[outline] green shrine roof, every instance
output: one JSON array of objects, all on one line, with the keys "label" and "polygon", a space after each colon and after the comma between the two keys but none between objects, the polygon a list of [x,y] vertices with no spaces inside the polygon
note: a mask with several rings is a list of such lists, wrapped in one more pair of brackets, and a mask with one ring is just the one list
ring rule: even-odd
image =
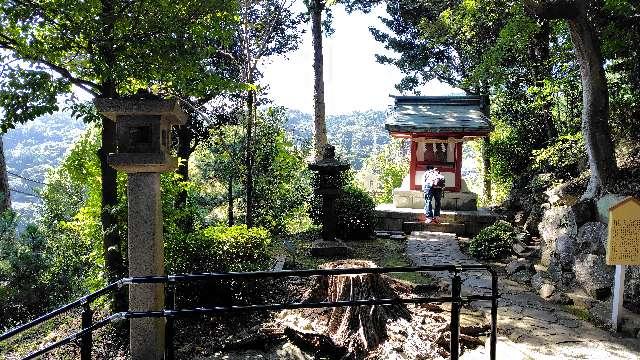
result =
[{"label": "green shrine roof", "polygon": [[481,104],[482,98],[478,96],[393,96],[395,100],[395,106],[386,121],[385,127],[389,132],[396,133],[471,133],[475,134],[482,133],[488,134],[492,129],[489,119],[481,112]]}]

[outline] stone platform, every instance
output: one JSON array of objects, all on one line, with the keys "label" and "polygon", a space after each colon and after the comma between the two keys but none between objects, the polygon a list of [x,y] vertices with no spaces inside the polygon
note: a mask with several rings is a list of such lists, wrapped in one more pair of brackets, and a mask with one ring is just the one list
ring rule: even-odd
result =
[{"label": "stone platform", "polygon": [[[449,192],[445,191],[441,201],[441,208],[445,210],[464,211],[472,211],[477,210],[477,201],[478,195],[471,192]],[[393,204],[395,207],[402,208],[423,209],[425,203],[423,191],[415,190],[393,189]]]},{"label": "stone platform", "polygon": [[472,211],[466,211],[462,210],[458,211],[444,210],[441,213],[441,224],[426,224],[424,221],[424,214],[423,209],[405,208],[399,208],[391,204],[381,204],[375,208],[377,223],[376,230],[389,231],[402,231],[409,234],[413,231],[423,231],[446,232],[455,234],[461,236],[475,236],[484,228],[494,223],[500,216],[484,208]]}]

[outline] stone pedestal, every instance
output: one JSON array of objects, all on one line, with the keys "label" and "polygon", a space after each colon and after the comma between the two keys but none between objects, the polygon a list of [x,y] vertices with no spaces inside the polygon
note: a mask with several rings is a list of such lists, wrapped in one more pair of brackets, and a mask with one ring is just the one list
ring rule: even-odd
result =
[{"label": "stone pedestal", "polygon": [[[477,194],[470,192],[445,192],[441,200],[441,209],[446,210],[454,210],[473,211],[477,210]],[[425,201],[423,192],[419,190],[413,190],[393,189],[393,205],[397,208],[401,208],[420,209],[424,208]]]},{"label": "stone pedestal", "polygon": [[[162,218],[160,192],[160,173],[129,173],[128,178],[128,236],[129,276],[138,276],[164,275],[164,255]],[[131,359],[137,360],[148,359],[163,359],[165,346],[165,318],[141,318],[130,320],[130,343]],[[129,288],[130,311],[160,311],[164,309],[164,284],[132,284]]]}]

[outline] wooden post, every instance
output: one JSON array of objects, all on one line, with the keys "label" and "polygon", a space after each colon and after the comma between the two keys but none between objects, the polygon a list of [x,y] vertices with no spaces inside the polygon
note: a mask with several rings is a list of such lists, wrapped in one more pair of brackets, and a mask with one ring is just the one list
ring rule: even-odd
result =
[{"label": "wooden post", "polygon": [[608,234],[606,254],[606,261],[607,265],[616,265],[615,274],[612,304],[611,325],[614,331],[618,331],[621,321],[620,316],[623,308],[624,292],[625,270],[627,265],[640,265],[640,229],[638,226],[640,223],[640,201],[632,197],[628,197],[609,208],[608,229]]},{"label": "wooden post", "polygon": [[410,190],[419,190],[417,185],[416,184],[415,178],[417,170],[417,148],[418,144],[416,140],[413,138],[411,139],[410,168],[410,177],[409,182],[410,186]]},{"label": "wooden post", "polygon": [[619,330],[620,322],[620,313],[622,312],[624,295],[624,286],[626,265],[616,265],[615,274],[613,293],[612,308],[611,323],[613,330],[617,332]]}]

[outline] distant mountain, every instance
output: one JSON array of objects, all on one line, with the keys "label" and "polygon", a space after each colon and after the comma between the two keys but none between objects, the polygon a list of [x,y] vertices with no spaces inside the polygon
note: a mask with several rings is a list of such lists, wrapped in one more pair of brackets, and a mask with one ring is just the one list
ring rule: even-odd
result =
[{"label": "distant mountain", "polygon": [[[370,110],[363,112],[355,112],[339,115],[328,115],[326,119],[328,138],[329,142],[335,146],[338,153],[348,159],[354,169],[359,171],[365,158],[371,153],[376,151],[390,141],[390,137],[384,126],[387,112]],[[298,145],[311,144],[314,126],[311,114],[295,110],[288,110],[288,120],[285,126],[287,132],[291,134],[294,140]]]},{"label": "distant mountain", "polygon": [[[86,127],[81,121],[72,119],[68,114],[60,112],[41,117],[31,122],[16,127],[3,136],[4,150],[9,174],[13,208],[26,220],[32,219],[36,214],[38,199],[38,190],[42,188],[48,170],[56,167],[73,144],[81,135]],[[371,111],[327,116],[328,137],[330,142],[336,146],[338,154],[349,161],[355,170],[360,169],[365,158],[389,142],[390,138],[383,125],[387,114],[383,111]],[[290,110],[285,128],[297,144],[302,146],[312,144],[313,125],[312,115],[294,110]]]},{"label": "distant mountain", "polygon": [[39,197],[30,195],[37,195],[38,190],[42,188],[48,170],[56,167],[64,157],[65,153],[84,131],[85,125],[81,121],[72,119],[68,114],[59,112],[51,115],[46,115],[35,120],[18,126],[14,129],[9,130],[3,137],[4,150],[10,184],[13,208],[26,220],[34,218],[37,207],[32,205],[39,203]]}]

